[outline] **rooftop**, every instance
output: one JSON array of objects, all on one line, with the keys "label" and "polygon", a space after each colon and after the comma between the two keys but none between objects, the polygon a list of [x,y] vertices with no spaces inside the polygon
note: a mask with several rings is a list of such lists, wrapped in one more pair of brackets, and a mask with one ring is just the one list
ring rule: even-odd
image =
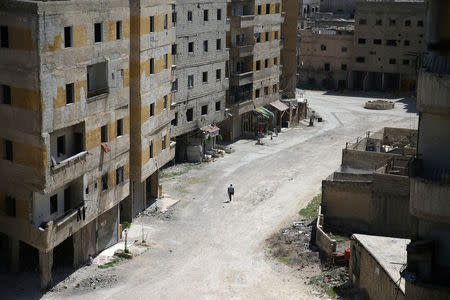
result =
[{"label": "rooftop", "polygon": [[383,269],[393,281],[400,288],[403,293],[405,292],[405,281],[399,279],[401,278],[400,273],[406,264],[407,262],[407,257],[406,246],[410,243],[410,239],[393,238],[389,237],[367,235],[361,234],[353,234],[352,239],[357,240],[370,254]]}]

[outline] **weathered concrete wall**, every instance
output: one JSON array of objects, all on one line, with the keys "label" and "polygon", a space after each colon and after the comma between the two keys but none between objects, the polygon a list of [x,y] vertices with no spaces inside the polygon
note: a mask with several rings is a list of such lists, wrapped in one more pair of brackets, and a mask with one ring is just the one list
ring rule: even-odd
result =
[{"label": "weathered concrete wall", "polygon": [[322,213],[321,215],[321,209],[319,206],[319,212],[316,225],[316,229],[315,242],[316,245],[320,250],[328,255],[330,255],[334,252],[336,252],[336,248],[337,244],[336,240],[330,238],[325,232],[323,228],[324,222],[324,217]]},{"label": "weathered concrete wall", "polygon": [[346,149],[342,149],[342,167],[348,167],[357,169],[368,170],[374,170],[378,167],[384,162],[393,157],[401,157],[400,155],[385,153],[373,152],[356,150]]},{"label": "weathered concrete wall", "polygon": [[297,28],[299,5],[298,7],[299,2],[296,0],[283,0],[282,2],[283,10],[285,17],[281,30],[283,45],[281,52],[281,65],[283,65],[282,76],[281,75],[280,88],[286,93],[295,93],[296,89],[296,77],[297,69],[296,71],[297,59]]},{"label": "weathered concrete wall", "polygon": [[[349,75],[353,64],[353,30],[339,30],[307,29],[300,30],[301,38],[299,53],[299,63],[298,68],[299,78],[299,84],[308,87],[333,89],[338,88],[348,88]],[[328,70],[324,69],[326,64],[328,65]]]},{"label": "weathered concrete wall", "polygon": [[357,241],[352,238],[351,243],[351,256],[349,269],[350,279],[354,286],[360,289],[360,299],[394,300],[405,299],[404,293],[400,290],[398,290],[397,286],[382,267],[366,249]]},{"label": "weathered concrete wall", "polygon": [[370,205],[372,194],[372,182],[357,182],[335,181],[324,180],[322,183],[322,200],[321,207],[325,220],[325,226],[338,230],[353,232],[368,232],[370,221]]}]

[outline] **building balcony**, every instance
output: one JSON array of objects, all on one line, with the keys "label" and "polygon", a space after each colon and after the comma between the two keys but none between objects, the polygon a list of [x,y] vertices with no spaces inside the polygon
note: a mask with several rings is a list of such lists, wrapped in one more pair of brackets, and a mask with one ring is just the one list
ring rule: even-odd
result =
[{"label": "building balcony", "polygon": [[231,27],[244,28],[251,27],[255,25],[254,19],[255,21],[255,16],[253,15],[243,15],[241,16],[232,16],[231,19]]},{"label": "building balcony", "polygon": [[279,77],[281,73],[281,67],[279,66],[276,66],[262,70],[256,71],[255,70],[253,80],[257,81],[258,80],[268,79],[274,77],[279,78]]},{"label": "building balcony", "polygon": [[246,42],[248,43],[243,42],[241,43],[235,43],[233,44],[230,52],[230,56],[233,57],[245,57],[250,56],[254,54],[254,43],[252,42]]},{"label": "building balcony", "polygon": [[254,72],[252,71],[248,71],[240,73],[235,73],[231,74],[230,83],[231,86],[241,86],[249,84],[251,84],[253,81]]},{"label": "building balcony", "polygon": [[411,164],[410,171],[410,180],[411,184],[410,199],[410,206],[411,214],[417,217],[441,222],[450,223],[450,170],[442,169],[428,169],[423,166],[420,160],[416,160]]},{"label": "building balcony", "polygon": [[417,104],[418,111],[427,112],[445,114],[450,114],[450,74],[441,74],[430,72],[427,70],[421,70],[418,75]]}]

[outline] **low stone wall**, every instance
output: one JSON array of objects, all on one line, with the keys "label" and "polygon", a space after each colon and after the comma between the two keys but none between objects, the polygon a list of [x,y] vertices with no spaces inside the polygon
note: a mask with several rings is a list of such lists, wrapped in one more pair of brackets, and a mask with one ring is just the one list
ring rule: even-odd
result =
[{"label": "low stone wall", "polygon": [[331,253],[336,252],[336,247],[337,243],[336,240],[332,239],[327,235],[323,229],[324,216],[321,213],[321,209],[319,206],[319,214],[317,220],[315,240],[316,245],[320,250],[328,255],[331,255]]},{"label": "low stone wall", "polygon": [[401,155],[386,153],[353,150],[349,149],[342,149],[342,166],[349,167],[357,169],[370,170],[374,170],[381,166],[381,164],[385,162],[389,159],[393,157],[402,157]]},{"label": "low stone wall", "polygon": [[364,107],[367,109],[382,110],[386,110],[393,109],[395,105],[395,103],[390,101],[378,100],[374,101],[370,101],[366,102]]}]

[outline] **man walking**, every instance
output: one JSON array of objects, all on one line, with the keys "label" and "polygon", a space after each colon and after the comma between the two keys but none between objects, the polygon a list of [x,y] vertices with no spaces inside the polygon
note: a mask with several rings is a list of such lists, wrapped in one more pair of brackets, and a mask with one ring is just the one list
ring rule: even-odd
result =
[{"label": "man walking", "polygon": [[232,198],[232,197],[234,194],[234,188],[232,184],[230,184],[230,187],[229,185],[228,190],[229,202],[231,202]]}]

